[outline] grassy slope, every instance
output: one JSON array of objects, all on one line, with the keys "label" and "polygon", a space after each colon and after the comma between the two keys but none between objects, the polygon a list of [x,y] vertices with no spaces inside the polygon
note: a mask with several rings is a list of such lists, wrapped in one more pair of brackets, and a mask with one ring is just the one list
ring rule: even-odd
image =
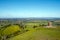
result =
[{"label": "grassy slope", "polygon": [[14,25],[7,27],[2,33],[2,35],[9,35],[16,32],[16,31],[20,31],[19,26],[15,25]]},{"label": "grassy slope", "polygon": [[33,29],[27,32],[16,36],[9,39],[7,40],[60,40],[60,31],[56,30],[58,29],[53,29],[41,28],[36,28],[38,29]]}]

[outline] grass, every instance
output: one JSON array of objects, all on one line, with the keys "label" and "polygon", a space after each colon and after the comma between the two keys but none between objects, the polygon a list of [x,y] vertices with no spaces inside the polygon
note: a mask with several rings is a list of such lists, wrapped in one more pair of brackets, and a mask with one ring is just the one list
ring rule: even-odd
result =
[{"label": "grass", "polygon": [[3,32],[2,30],[2,35],[9,35],[15,32],[20,30],[19,26],[15,25],[14,25],[7,27]]},{"label": "grass", "polygon": [[8,39],[6,40],[60,40],[60,31],[57,30],[59,29],[53,28],[35,28],[37,29],[33,29],[27,32],[16,36]]}]

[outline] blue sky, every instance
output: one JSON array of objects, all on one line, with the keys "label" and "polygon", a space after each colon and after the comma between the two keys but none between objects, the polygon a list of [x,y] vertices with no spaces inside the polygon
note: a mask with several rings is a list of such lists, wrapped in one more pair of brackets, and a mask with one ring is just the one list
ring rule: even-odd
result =
[{"label": "blue sky", "polygon": [[0,18],[22,18],[35,17],[60,17],[60,0],[0,0]]}]

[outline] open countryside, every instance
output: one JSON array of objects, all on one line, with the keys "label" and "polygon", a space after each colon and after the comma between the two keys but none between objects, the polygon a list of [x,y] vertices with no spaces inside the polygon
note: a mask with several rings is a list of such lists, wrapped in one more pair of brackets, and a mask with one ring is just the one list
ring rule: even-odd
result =
[{"label": "open countryside", "polygon": [[60,40],[60,0],[0,0],[0,40]]},{"label": "open countryside", "polygon": [[[45,20],[41,19],[37,20],[39,19],[35,19],[31,20],[33,19],[27,20],[26,18],[24,21],[24,17],[21,21],[21,19],[10,19],[12,20],[8,19],[1,19],[0,22],[0,39],[3,40],[60,40],[60,22],[59,24],[60,20],[59,22],[60,18],[59,20],[51,19],[47,20],[46,18]],[[23,21],[22,22],[22,20],[23,20]]]}]

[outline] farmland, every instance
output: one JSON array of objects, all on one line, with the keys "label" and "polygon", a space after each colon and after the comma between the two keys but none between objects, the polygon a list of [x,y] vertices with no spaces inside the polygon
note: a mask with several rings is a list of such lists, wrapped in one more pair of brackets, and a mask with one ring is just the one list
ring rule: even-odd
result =
[{"label": "farmland", "polygon": [[[0,19],[0,39],[3,40],[60,40],[60,21],[58,20],[52,19],[46,20],[48,19],[28,19],[30,20],[24,19]],[[50,27],[50,25],[53,27],[49,28],[46,27]],[[48,24],[48,23],[52,23],[52,24]]]},{"label": "farmland", "polygon": [[60,32],[55,29],[51,29],[43,28],[38,28],[30,31],[17,36],[9,39],[10,40],[60,40]]}]

